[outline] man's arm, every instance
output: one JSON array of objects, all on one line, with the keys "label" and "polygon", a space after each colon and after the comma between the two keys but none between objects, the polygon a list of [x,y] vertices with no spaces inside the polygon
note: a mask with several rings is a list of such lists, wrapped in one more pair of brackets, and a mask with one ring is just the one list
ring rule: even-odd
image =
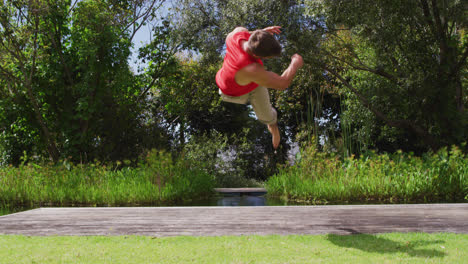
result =
[{"label": "man's arm", "polygon": [[281,76],[275,73],[270,71],[266,71],[264,67],[260,64],[256,63],[250,64],[239,71],[236,75],[236,79],[243,80],[238,84],[244,85],[249,83],[254,82],[261,86],[278,90],[285,90],[291,83],[296,74],[297,70],[303,66],[303,60],[301,56],[297,54],[292,56],[291,62],[288,68],[283,72]]},{"label": "man's arm", "polygon": [[239,32],[244,32],[242,31],[249,32],[248,29],[247,29],[243,27],[236,27],[234,30],[227,35],[226,40],[231,36],[236,33]]}]

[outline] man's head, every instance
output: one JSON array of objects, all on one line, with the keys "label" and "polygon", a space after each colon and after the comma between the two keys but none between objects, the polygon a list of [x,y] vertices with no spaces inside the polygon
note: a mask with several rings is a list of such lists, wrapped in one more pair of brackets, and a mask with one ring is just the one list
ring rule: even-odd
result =
[{"label": "man's head", "polygon": [[266,31],[262,30],[257,30],[253,32],[248,41],[248,49],[252,54],[261,58],[275,57],[281,55],[281,47],[279,42],[275,39],[273,35]]}]

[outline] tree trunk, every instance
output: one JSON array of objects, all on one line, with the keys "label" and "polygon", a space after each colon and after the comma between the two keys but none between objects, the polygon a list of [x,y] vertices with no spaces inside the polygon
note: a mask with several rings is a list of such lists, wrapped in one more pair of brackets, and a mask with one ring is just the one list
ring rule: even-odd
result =
[{"label": "tree trunk", "polygon": [[[30,73],[28,78],[25,77],[25,85],[29,99],[35,113],[36,119],[40,126],[45,139],[48,151],[51,159],[56,163],[59,159],[59,153],[55,143],[51,136],[50,132],[42,115],[40,109],[39,104],[34,94],[32,87],[32,82],[35,71],[37,54],[37,50],[39,26],[39,16],[37,13],[34,18],[35,23],[34,38],[33,46],[32,65]],[[24,73],[26,72],[23,64],[22,68]]]},{"label": "tree trunk", "polygon": [[29,99],[34,111],[36,119],[40,126],[42,131],[47,148],[50,157],[55,163],[59,161],[59,152],[54,141],[51,136],[50,132],[43,118],[37,101],[33,94],[32,88],[30,83],[28,84],[27,85],[27,92]]}]

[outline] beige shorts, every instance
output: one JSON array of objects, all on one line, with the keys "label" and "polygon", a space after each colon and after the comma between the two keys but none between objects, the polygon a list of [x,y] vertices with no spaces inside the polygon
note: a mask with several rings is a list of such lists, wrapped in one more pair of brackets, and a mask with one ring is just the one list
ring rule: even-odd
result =
[{"label": "beige shorts", "polygon": [[258,120],[263,123],[268,125],[277,123],[277,113],[275,109],[271,105],[268,90],[266,87],[258,86],[256,89],[247,94],[239,96],[231,96],[223,94],[220,89],[219,92],[223,101],[232,103],[241,104],[246,104],[250,101]]}]

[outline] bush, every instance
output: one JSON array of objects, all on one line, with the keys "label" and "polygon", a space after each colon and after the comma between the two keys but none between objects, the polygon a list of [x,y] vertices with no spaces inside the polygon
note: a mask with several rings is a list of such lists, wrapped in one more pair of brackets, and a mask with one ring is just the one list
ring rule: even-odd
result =
[{"label": "bush", "polygon": [[110,206],[131,205],[150,205],[169,204],[179,201],[185,201],[200,198],[211,195],[214,184],[213,177],[200,169],[194,168],[185,160],[173,160],[170,154],[153,150],[146,156],[146,161],[135,168],[127,167],[116,169],[121,165],[120,161],[112,166],[97,163],[88,165],[75,165],[66,161],[59,165],[40,165],[31,163],[17,167],[0,167],[0,205],[30,206],[45,205],[61,206],[82,205],[106,205]]},{"label": "bush", "polygon": [[421,157],[417,157],[410,153],[397,152],[393,154],[377,154],[373,152],[368,152],[355,159],[354,156],[340,160],[335,155],[318,152],[313,146],[301,150],[301,159],[295,166],[282,169],[279,173],[269,179],[266,184],[270,195],[281,196],[287,199],[312,201],[316,203],[369,202],[391,202],[395,203],[430,202],[459,202],[468,200],[468,157],[456,146],[449,150],[445,148],[435,153],[427,153]]},{"label": "bush", "polygon": [[214,131],[209,134],[195,136],[184,146],[183,157],[185,159],[198,168],[213,176],[215,179],[217,187],[244,187],[259,186],[260,184],[254,180],[245,178],[244,162],[244,158],[240,156],[246,147],[247,143],[242,144],[239,146],[233,146],[228,143],[228,138],[215,131]]}]

